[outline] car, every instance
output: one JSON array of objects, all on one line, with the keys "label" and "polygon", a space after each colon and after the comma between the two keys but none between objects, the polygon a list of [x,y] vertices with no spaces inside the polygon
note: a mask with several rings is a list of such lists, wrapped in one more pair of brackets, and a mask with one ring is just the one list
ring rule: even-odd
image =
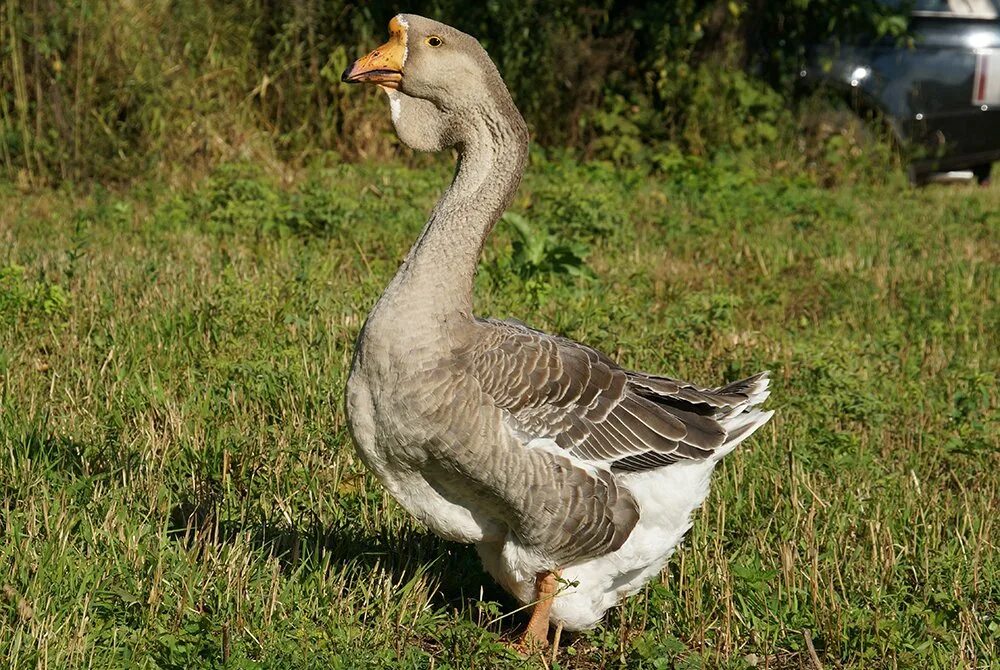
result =
[{"label": "car", "polygon": [[892,9],[908,12],[908,39],[889,37],[878,39],[857,39],[839,44],[829,42],[811,47],[799,75],[800,85],[807,90],[825,90],[833,93],[865,118],[883,121],[894,141],[904,152],[911,180],[917,184],[926,183],[942,172],[968,170],[982,183],[988,181],[991,163],[1000,159],[1000,0],[881,0]]}]

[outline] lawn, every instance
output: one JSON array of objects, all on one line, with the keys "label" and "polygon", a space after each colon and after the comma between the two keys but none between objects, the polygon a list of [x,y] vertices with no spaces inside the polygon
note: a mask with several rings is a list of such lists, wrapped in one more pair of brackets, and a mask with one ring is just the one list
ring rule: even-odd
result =
[{"label": "lawn", "polygon": [[922,668],[994,668],[1000,655],[1000,473],[997,372],[1000,367],[1000,188],[953,186],[914,190],[894,179],[821,188],[806,175],[756,170],[751,164],[690,162],[659,175],[536,157],[513,209],[488,244],[477,282],[477,309],[584,340],[628,366],[712,385],[770,368],[775,419],[724,461],[693,529],[661,577],[588,634],[564,635],[557,657],[521,659],[504,646],[527,618],[482,572],[472,548],[439,541],[400,510],[355,457],[344,419],[342,394],[357,331],[449,178],[448,168],[324,164],[281,176],[233,164],[179,188],[147,181],[123,190],[0,192],[0,655],[15,668],[458,668]]}]

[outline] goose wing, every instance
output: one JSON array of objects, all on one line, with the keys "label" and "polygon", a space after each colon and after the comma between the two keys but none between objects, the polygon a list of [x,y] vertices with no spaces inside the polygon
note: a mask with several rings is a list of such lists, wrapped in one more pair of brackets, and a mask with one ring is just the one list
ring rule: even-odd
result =
[{"label": "goose wing", "polygon": [[716,389],[705,389],[670,378],[624,370],[600,352],[566,338],[548,335],[516,321],[479,320],[483,332],[471,363],[472,371],[486,394],[503,410],[505,423],[526,443],[539,439],[549,439],[574,458],[613,471],[642,471],[686,460],[703,460],[728,451],[770,418],[770,414],[753,408],[767,397],[767,372]]}]

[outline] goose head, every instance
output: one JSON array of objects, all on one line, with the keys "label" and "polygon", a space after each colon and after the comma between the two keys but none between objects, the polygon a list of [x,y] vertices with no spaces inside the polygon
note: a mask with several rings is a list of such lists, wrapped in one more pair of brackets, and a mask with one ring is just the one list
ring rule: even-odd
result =
[{"label": "goose head", "polygon": [[402,142],[413,149],[424,151],[438,151],[462,142],[470,125],[483,116],[515,117],[517,127],[523,127],[523,123],[495,66],[484,49],[475,38],[445,24],[413,14],[398,14],[389,21],[390,38],[386,43],[356,61],[343,72],[342,81],[349,83],[364,83],[379,85],[388,95],[394,127]]}]

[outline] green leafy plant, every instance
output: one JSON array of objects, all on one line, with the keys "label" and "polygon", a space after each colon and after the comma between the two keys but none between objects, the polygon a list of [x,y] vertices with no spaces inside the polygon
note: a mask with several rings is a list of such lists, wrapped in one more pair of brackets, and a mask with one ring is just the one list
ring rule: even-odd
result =
[{"label": "green leafy plant", "polygon": [[70,295],[63,287],[56,283],[44,281],[32,281],[28,278],[26,268],[15,263],[0,267],[0,320],[11,326],[23,320],[30,322],[41,320],[56,319],[65,315],[70,305]]},{"label": "green leafy plant", "polygon": [[560,241],[556,236],[539,226],[532,226],[525,217],[514,213],[506,213],[502,219],[512,226],[516,234],[513,244],[512,264],[516,273],[525,278],[546,274],[579,277],[588,277],[592,274],[587,267],[585,259],[588,249],[585,243],[574,241]]},{"label": "green leafy plant", "polygon": [[538,304],[549,291],[553,284],[571,279],[592,279],[593,273],[585,261],[589,248],[585,242],[574,240],[567,241],[555,235],[543,226],[533,225],[523,216],[509,211],[503,217],[502,222],[508,225],[513,232],[510,256],[497,261],[490,269],[492,275],[499,281],[512,274],[520,278],[524,287],[532,297],[534,303]]}]

